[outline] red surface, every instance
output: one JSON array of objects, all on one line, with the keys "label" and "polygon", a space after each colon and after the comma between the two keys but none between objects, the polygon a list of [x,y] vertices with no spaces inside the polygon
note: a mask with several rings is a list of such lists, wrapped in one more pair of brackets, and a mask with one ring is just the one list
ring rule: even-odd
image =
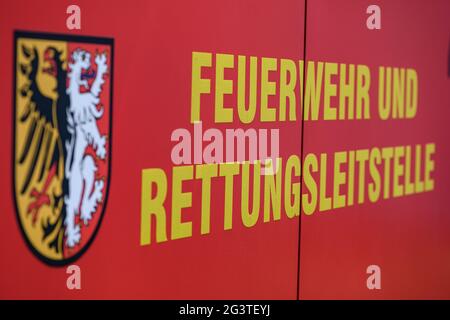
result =
[{"label": "red surface", "polygon": [[[367,201],[363,204],[324,212],[317,212],[311,216],[302,215],[300,288],[300,299],[326,298],[342,299],[351,298],[450,298],[450,218],[447,201],[450,184],[450,171],[446,162],[450,155],[448,123],[450,101],[448,69],[449,32],[450,28],[448,16],[450,6],[448,1],[376,1],[382,11],[382,29],[378,31],[367,31],[363,13],[371,1],[332,1],[308,1],[307,36],[306,60],[361,64],[369,65],[371,72],[371,120],[323,121],[305,122],[304,154],[326,152],[331,155],[336,151],[389,146],[424,144],[430,142],[436,143],[434,180],[435,191],[380,201],[374,204]],[[378,66],[392,66],[416,69],[419,77],[419,98],[417,116],[410,120],[380,120],[377,114],[378,96]],[[368,290],[366,286],[366,267],[373,264],[381,267],[382,290]],[[328,175],[327,185],[331,194],[332,176]]]},{"label": "red surface", "polygon": [[[200,236],[200,181],[184,183],[183,190],[194,191],[193,209],[186,209],[183,218],[193,221],[193,237],[145,246],[140,246],[141,169],[163,167],[168,176],[170,190],[172,131],[177,128],[190,128],[191,58],[193,51],[240,54],[248,56],[303,59],[304,2],[292,0],[279,2],[266,0],[234,1],[134,1],[129,3],[114,1],[79,1],[82,11],[82,31],[68,31],[65,26],[67,1],[21,1],[0,2],[0,75],[0,151],[0,298],[77,298],[242,299],[297,299],[298,219],[289,220],[284,215],[279,222],[261,223],[248,230],[236,219],[232,231],[223,231],[223,213],[215,216],[214,212],[223,210],[223,196],[212,201],[210,235]],[[450,155],[447,139],[450,100],[448,71],[449,29],[449,1],[377,1],[382,9],[382,31],[368,31],[365,25],[367,1],[308,0],[307,60],[365,64],[376,70],[381,65],[415,68],[419,75],[419,104],[416,119],[409,121],[346,121],[310,122],[305,124],[304,153],[318,153],[363,148],[435,142],[435,191],[427,193],[350,207],[302,217],[300,285],[300,298],[450,298],[450,221],[446,200],[450,182],[450,171],[445,161]],[[38,260],[27,247],[17,224],[13,202],[11,153],[12,149],[13,33],[15,29],[33,31],[112,37],[115,41],[112,141],[112,170],[109,197],[101,227],[92,245],[76,263],[82,269],[82,290],[67,290],[65,268],[49,267]],[[281,156],[300,153],[300,121],[250,125],[257,128],[280,128]],[[382,272],[382,291],[366,289],[366,267],[371,264],[380,265]],[[213,126],[213,100],[204,99],[202,112],[204,130]],[[223,182],[213,182],[214,192],[223,193]],[[376,105],[377,91],[371,89],[371,104]],[[372,84],[376,83],[376,73],[372,72]],[[236,119],[234,127],[243,127]],[[234,202],[235,208],[240,208],[239,200]]]},{"label": "red surface", "polygon": [[[69,32],[65,26],[67,2],[43,1],[39,3],[28,1],[1,2],[0,37],[5,40],[0,52],[0,73],[7,76],[1,81],[0,96],[5,108],[0,108],[0,149],[4,150],[0,159],[1,181],[0,221],[3,230],[0,234],[0,298],[274,298],[295,299],[297,286],[297,248],[298,219],[266,224],[260,222],[249,230],[236,222],[230,232],[223,231],[223,214],[214,217],[215,208],[223,209],[223,200],[212,201],[211,235],[200,236],[200,183],[184,183],[184,190],[196,189],[193,201],[194,209],[184,211],[184,219],[193,220],[193,237],[142,247],[140,241],[141,169],[161,166],[170,175],[172,166],[170,155],[173,144],[169,139],[175,128],[190,128],[191,61],[192,51],[201,51],[299,59],[303,50],[303,30],[304,6],[301,1],[288,1],[281,6],[271,1],[232,1],[217,3],[206,1],[196,1],[195,7],[189,2],[139,1],[129,4],[107,1],[81,1],[82,15],[82,31]],[[77,262],[82,272],[82,290],[77,292],[66,289],[66,269],[46,266],[36,259],[27,247],[18,229],[12,201],[10,152],[12,140],[12,38],[14,29],[29,30],[111,37],[115,39],[113,114],[112,170],[109,197],[101,227],[92,245]],[[300,141],[299,132],[300,122],[291,122],[280,134],[296,137],[281,144],[282,156],[299,152]],[[213,103],[204,102],[212,108],[202,108],[203,129],[213,126],[212,119]],[[223,192],[223,182],[213,183],[216,192]],[[278,127],[277,122],[264,127]]]}]

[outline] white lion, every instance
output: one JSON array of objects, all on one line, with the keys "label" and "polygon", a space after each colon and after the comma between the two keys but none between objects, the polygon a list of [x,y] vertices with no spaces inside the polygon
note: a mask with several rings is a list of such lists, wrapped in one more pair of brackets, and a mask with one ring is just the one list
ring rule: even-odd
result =
[{"label": "white lion", "polygon": [[68,130],[72,137],[66,144],[67,156],[65,162],[65,173],[68,183],[68,193],[64,200],[66,209],[65,226],[66,243],[69,247],[73,247],[80,242],[80,226],[75,223],[75,216],[79,214],[82,221],[86,224],[92,219],[92,215],[103,198],[104,181],[95,179],[97,168],[93,157],[85,154],[87,146],[92,145],[99,159],[106,159],[106,137],[101,135],[97,126],[97,120],[103,116],[103,108],[97,109],[100,100],[99,96],[104,82],[103,76],[107,71],[106,54],[96,54],[95,61],[97,68],[96,76],[89,91],[81,93],[79,88],[83,86],[89,90],[88,80],[82,78],[82,71],[90,69],[90,53],[81,49],[77,49],[72,54],[73,63],[69,63],[70,72],[68,73],[69,85],[67,92],[70,99],[70,108],[67,115],[68,125]]}]

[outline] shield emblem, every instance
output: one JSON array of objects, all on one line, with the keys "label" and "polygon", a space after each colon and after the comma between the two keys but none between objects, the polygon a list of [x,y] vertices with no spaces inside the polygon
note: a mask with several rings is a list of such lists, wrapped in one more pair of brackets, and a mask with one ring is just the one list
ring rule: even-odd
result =
[{"label": "shield emblem", "polygon": [[13,117],[14,127],[13,156],[15,205],[18,221],[24,237],[32,252],[40,259],[49,265],[62,265],[73,262],[83,254],[93,241],[101,223],[107,200],[110,178],[112,105],[113,39],[25,32],[15,32],[14,93],[14,108]]}]

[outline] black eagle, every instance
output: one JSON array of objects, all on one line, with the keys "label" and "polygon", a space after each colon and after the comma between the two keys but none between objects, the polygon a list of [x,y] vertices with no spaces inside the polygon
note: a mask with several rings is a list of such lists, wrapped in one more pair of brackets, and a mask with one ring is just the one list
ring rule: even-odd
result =
[{"label": "black eagle", "polygon": [[[68,192],[68,182],[64,174],[64,166],[66,155],[65,143],[70,137],[67,125],[67,116],[70,106],[70,100],[66,92],[67,71],[63,68],[63,62],[62,52],[51,46],[46,48],[43,59],[45,66],[40,66],[39,53],[36,47],[27,47],[22,44],[21,49],[26,62],[19,65],[20,72],[26,77],[27,81],[19,90],[19,94],[28,100],[23,112],[19,116],[19,121],[27,127],[24,142],[16,160],[16,165],[25,166],[25,175],[18,188],[22,195],[29,195],[33,200],[27,210],[27,214],[32,214],[32,220],[35,225],[40,210],[43,205],[49,205],[55,214],[59,211],[57,219],[52,222],[48,219],[42,222],[40,226],[43,230],[43,241],[51,235],[49,246],[58,252],[62,250],[64,231],[63,223],[65,215],[64,195]],[[55,78],[57,84],[55,89],[57,98],[52,100],[41,92],[37,80],[39,70]],[[56,175],[62,182],[62,193],[56,194],[48,190],[52,180]],[[37,190],[35,185],[40,182],[45,181],[42,190]]]}]

